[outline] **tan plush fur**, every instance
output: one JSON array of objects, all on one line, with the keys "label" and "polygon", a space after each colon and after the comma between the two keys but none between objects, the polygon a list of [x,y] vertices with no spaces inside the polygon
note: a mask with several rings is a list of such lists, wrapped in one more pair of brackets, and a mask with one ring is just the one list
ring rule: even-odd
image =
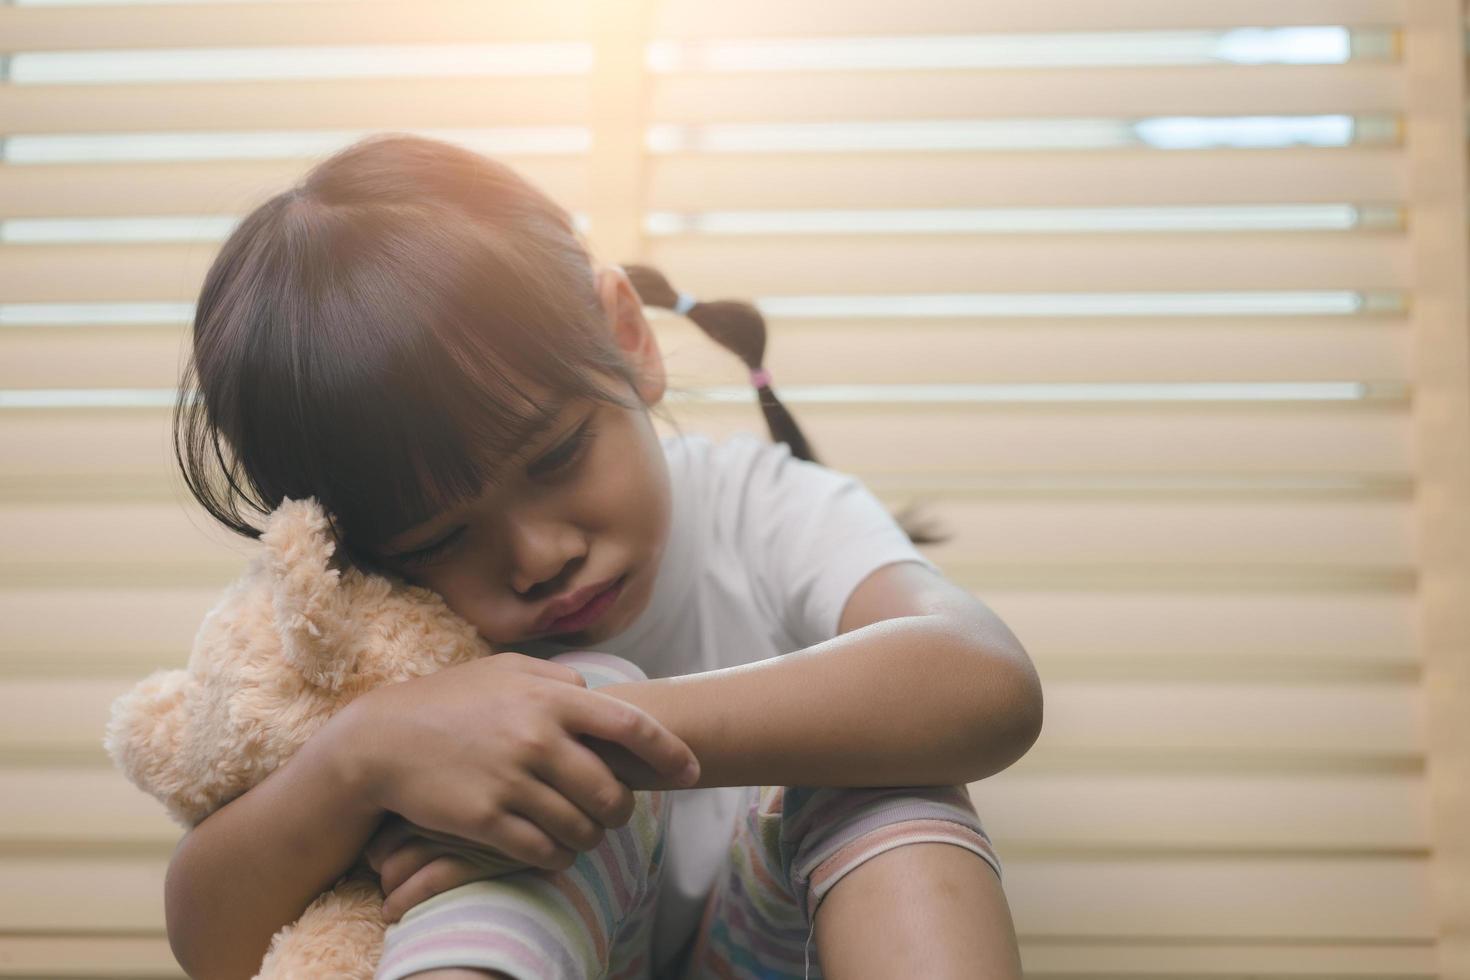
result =
[{"label": "tan plush fur", "polygon": [[[333,564],[334,545],[325,515],[314,499],[285,502],[269,517],[260,552],[208,613],[197,634],[186,669],[157,671],[115,702],[104,743],[113,760],[136,785],[162,801],[175,821],[188,828],[269,775],[345,704],[376,686],[421,675],[492,652],[478,633],[429,590]],[[380,914],[383,897],[375,873],[359,864],[275,936],[257,977],[279,980],[328,977],[371,978],[379,958],[384,929]]]}]

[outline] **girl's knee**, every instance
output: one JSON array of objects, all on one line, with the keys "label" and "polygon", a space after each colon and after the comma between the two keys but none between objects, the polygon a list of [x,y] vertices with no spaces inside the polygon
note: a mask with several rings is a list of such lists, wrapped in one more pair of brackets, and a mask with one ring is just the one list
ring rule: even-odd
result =
[{"label": "girl's knee", "polygon": [[966,849],[985,861],[998,877],[1001,873],[1000,861],[963,785],[925,787],[786,787],[781,795],[780,862],[793,894],[809,913],[840,878],[879,854],[913,843],[947,843]]}]

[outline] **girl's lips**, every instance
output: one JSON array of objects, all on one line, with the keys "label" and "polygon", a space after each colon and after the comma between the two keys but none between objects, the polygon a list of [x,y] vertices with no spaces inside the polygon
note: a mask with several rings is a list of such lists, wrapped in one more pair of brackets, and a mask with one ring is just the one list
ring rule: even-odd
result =
[{"label": "girl's lips", "polygon": [[602,616],[612,605],[621,593],[626,578],[625,574],[603,591],[594,595],[580,608],[553,621],[543,628],[543,632],[552,634],[572,632],[586,628]]}]

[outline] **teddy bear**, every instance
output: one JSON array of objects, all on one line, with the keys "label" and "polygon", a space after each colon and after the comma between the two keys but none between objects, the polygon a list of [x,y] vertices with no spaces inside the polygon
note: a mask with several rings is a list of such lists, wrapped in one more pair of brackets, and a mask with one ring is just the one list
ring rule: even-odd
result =
[{"label": "teddy bear", "polygon": [[[161,801],[175,821],[187,828],[267,777],[345,704],[377,686],[418,676],[492,653],[489,644],[432,591],[334,561],[335,544],[327,515],[314,498],[284,501],[269,517],[260,539],[263,547],[208,612],[196,635],[186,668],[156,671],[113,703],[104,743],[112,760],[134,784]],[[257,978],[343,977],[370,980],[380,957],[385,927],[380,914],[384,898],[376,875],[361,859],[295,921],[274,936]]]}]

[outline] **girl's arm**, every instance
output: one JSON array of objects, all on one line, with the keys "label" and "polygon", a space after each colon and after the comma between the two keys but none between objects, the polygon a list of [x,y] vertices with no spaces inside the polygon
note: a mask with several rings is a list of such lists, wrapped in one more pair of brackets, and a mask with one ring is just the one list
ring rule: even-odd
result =
[{"label": "girl's arm", "polygon": [[254,976],[272,936],[352,865],[388,810],[423,826],[484,844],[535,867],[562,868],[602,838],[602,827],[622,826],[632,813],[633,797],[593,749],[579,741],[580,732],[615,741],[646,764],[661,789],[690,784],[698,771],[677,775],[694,761],[687,747],[646,713],[586,687],[576,670],[513,653],[503,653],[374,690],[344,707],[274,773],[191,829],[174,853],[165,882],[166,927],[174,954],[189,975],[212,978]]},{"label": "girl's arm", "polygon": [[990,776],[1017,761],[1039,737],[1042,717],[1041,685],[1030,659],[1015,636],[985,604],[923,565],[904,561],[879,568],[861,583],[845,604],[837,637],[793,653],[738,667],[685,676],[607,686],[600,690],[647,710],[687,742],[701,761],[701,786],[765,784],[850,786],[960,784]]},{"label": "girl's arm", "polygon": [[216,811],[186,834],[174,852],[165,881],[165,903],[168,937],[175,957],[189,976],[205,978],[250,977],[256,974],[273,933],[295,918],[351,865],[380,821],[383,813],[356,794],[352,775],[340,763],[346,756],[338,742],[339,728],[329,723],[290,759],[255,787]]}]

